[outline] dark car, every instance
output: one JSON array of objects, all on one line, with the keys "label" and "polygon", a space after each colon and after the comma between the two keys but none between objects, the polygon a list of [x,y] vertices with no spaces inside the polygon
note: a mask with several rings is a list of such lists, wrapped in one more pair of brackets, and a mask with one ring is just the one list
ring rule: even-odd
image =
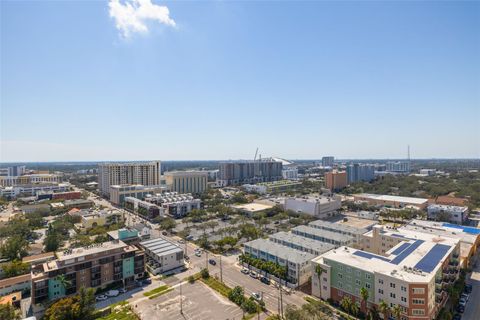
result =
[{"label": "dark car", "polygon": [[460,313],[459,315],[458,313],[454,315],[452,319],[453,320],[461,320],[462,317]]},{"label": "dark car", "polygon": [[458,311],[456,312],[463,313],[465,309],[465,307],[461,305],[460,305],[458,305],[456,310]]},{"label": "dark car", "polygon": [[216,261],[212,259],[209,259],[209,263],[212,265],[216,265]]},{"label": "dark car", "polygon": [[146,285],[148,285],[152,283],[152,280],[150,278],[146,278],[148,279],[143,280],[143,284]]},{"label": "dark car", "polygon": [[266,277],[262,277],[261,276],[260,281],[265,284],[270,285],[270,280]]},{"label": "dark car", "polygon": [[471,284],[466,284],[465,287],[465,292],[467,293],[471,293],[473,288]]}]

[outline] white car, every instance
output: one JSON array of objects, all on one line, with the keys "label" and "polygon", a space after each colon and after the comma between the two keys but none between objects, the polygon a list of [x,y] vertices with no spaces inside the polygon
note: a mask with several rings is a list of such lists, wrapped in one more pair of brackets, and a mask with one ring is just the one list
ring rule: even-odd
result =
[{"label": "white car", "polygon": [[201,252],[197,251],[195,252],[195,256],[200,257],[201,257]]},{"label": "white car", "polygon": [[96,301],[103,301],[108,299],[109,298],[105,295],[99,295],[95,297]]},{"label": "white car", "polygon": [[465,293],[462,293],[460,298],[463,299],[468,302],[469,298],[469,294]]},{"label": "white car", "polygon": [[119,295],[119,291],[117,290],[110,290],[106,292],[105,295],[109,297],[115,297]]},{"label": "white car", "polygon": [[251,296],[256,300],[259,301],[261,300],[261,297],[259,293],[257,293],[253,292]]},{"label": "white car", "polygon": [[463,298],[461,298],[459,302],[459,306],[460,305],[464,307],[466,306],[467,300]]},{"label": "white car", "polygon": [[249,274],[249,269],[248,268],[244,268],[240,271],[244,274]]}]

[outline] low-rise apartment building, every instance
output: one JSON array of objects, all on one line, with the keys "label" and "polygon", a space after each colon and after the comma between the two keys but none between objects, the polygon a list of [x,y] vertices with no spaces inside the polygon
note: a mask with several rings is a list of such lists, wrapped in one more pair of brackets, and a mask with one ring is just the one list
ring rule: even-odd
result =
[{"label": "low-rise apartment building", "polygon": [[433,220],[437,220],[459,224],[463,224],[467,220],[468,216],[468,207],[461,206],[445,205],[436,204],[432,204],[427,207],[427,214],[429,219]]},{"label": "low-rise apartment building", "polygon": [[308,197],[303,197],[298,198],[294,197],[287,197],[285,200],[285,204],[284,206],[285,210],[290,210],[301,213],[305,213],[313,216],[317,218],[326,218],[332,216],[336,214],[337,210],[341,208],[341,199],[338,197]]},{"label": "low-rise apartment building", "polygon": [[303,237],[315,240],[322,242],[331,244],[336,247],[347,245],[353,245],[355,240],[353,236],[346,235],[336,232],[325,230],[320,229],[310,226],[301,225],[291,229],[292,233]]},{"label": "low-rise apartment building", "polygon": [[151,195],[163,193],[163,192],[167,191],[167,186],[165,185],[146,186],[142,185],[111,185],[109,194],[111,202],[117,205],[123,206],[126,197],[131,197],[139,199],[144,199],[147,195]]},{"label": "low-rise apartment building", "polygon": [[269,236],[269,240],[284,246],[301,251],[309,253],[315,256],[320,255],[336,247],[331,244],[303,237],[293,233],[281,231],[273,234]]},{"label": "low-rise apartment building", "polygon": [[0,186],[4,187],[22,185],[26,185],[42,183],[58,183],[62,181],[62,176],[57,174],[28,174],[30,175],[12,176],[0,176]]},{"label": "low-rise apartment building", "polygon": [[202,205],[201,200],[195,198],[190,194],[179,194],[175,192],[169,192],[162,194],[157,194],[153,196],[146,197],[145,200],[146,201],[157,205],[163,209],[163,213],[172,217],[176,218],[182,218],[188,213],[195,209],[200,209]]},{"label": "low-rise apartment building", "polygon": [[372,224],[368,224],[367,228],[359,228],[348,225],[345,225],[341,223],[334,223],[322,220],[317,220],[309,223],[308,226],[317,229],[339,234],[340,235],[351,237],[353,239],[347,244],[352,246],[357,247],[361,241],[362,235],[366,233],[371,227],[377,223],[372,220]]},{"label": "low-rise apartment building", "polygon": [[267,182],[255,184],[245,184],[241,186],[244,190],[248,192],[255,192],[260,194],[264,194],[278,192],[285,192],[294,188],[301,185],[302,183],[298,181],[281,180],[279,181],[271,182]]},{"label": "low-rise apartment building", "polygon": [[244,253],[256,258],[266,261],[270,261],[286,268],[287,270],[287,281],[296,287],[302,285],[308,281],[310,277],[310,260],[316,256],[313,254],[290,248],[266,239],[257,239],[252,241],[251,241],[244,244]]},{"label": "low-rise apartment building", "polygon": [[[136,279],[144,276],[145,271],[144,252],[134,246],[128,245],[121,241],[116,241],[106,242],[81,248],[71,249],[60,252],[57,252],[57,259],[41,264],[34,266],[31,273],[32,283],[32,304],[37,304],[50,301],[61,298],[65,296],[77,293],[81,287],[92,288],[104,287],[110,284],[117,282],[127,287],[133,286]],[[65,288],[61,283],[58,276],[63,275],[69,282]]]},{"label": "low-rise apartment building", "polygon": [[0,187],[0,196],[9,199],[14,199],[20,196],[35,196],[40,193],[45,192],[65,192],[69,190],[71,185],[68,183],[42,183],[38,184],[31,184],[19,185],[4,187]]},{"label": "low-rise apartment building", "polygon": [[88,229],[93,228],[99,226],[108,226],[114,224],[122,224],[124,221],[124,215],[121,211],[114,209],[110,210],[105,210],[93,211],[87,214],[81,216],[81,223],[83,228]]},{"label": "low-rise apartment building", "polygon": [[159,216],[159,215],[163,215],[163,209],[155,204],[135,198],[131,197],[127,197],[124,202],[125,208],[134,212],[150,220],[155,218]]},{"label": "low-rise apartment building", "polygon": [[[345,297],[349,297],[353,302],[362,305],[361,289],[366,288],[369,294],[368,308],[375,306],[377,310],[381,301],[385,301],[390,308],[399,304],[401,311],[401,318],[407,320],[429,320],[434,319],[447,300],[448,296],[447,289],[458,278],[460,270],[459,258],[460,254],[460,247],[458,239],[404,230],[400,232],[403,240],[382,255],[372,253],[348,247],[341,247],[328,252],[312,260],[312,294],[323,299],[332,299],[339,302]],[[393,317],[392,313],[385,316]],[[377,240],[383,240],[380,235]]]},{"label": "low-rise apartment building", "polygon": [[146,258],[146,267],[149,272],[155,275],[165,273],[184,267],[184,253],[182,248],[163,238],[157,238],[150,240],[140,242],[140,246],[145,250]]}]

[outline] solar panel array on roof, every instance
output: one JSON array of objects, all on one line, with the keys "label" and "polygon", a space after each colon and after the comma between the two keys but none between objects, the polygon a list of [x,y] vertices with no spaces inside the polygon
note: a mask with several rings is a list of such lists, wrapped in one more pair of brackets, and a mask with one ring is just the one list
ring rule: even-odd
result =
[{"label": "solar panel array on roof", "polygon": [[441,244],[436,244],[414,267],[425,272],[432,272],[451,247],[447,245]]},{"label": "solar panel array on roof", "polygon": [[393,259],[390,262],[397,265],[401,262],[407,257],[421,245],[424,241],[422,240],[416,240],[416,241],[412,243],[409,247],[404,250],[398,255]]},{"label": "solar panel array on roof", "polygon": [[443,223],[442,226],[447,227],[453,228],[460,229],[465,232],[471,234],[479,235],[480,233],[480,228],[462,226],[449,223]]},{"label": "solar panel array on roof", "polygon": [[382,260],[387,262],[391,262],[390,261],[388,258],[381,256],[377,255],[362,251],[357,251],[352,254],[365,258],[370,259],[374,258]]},{"label": "solar panel array on roof", "polygon": [[403,243],[391,253],[394,255],[397,255],[404,251],[404,250],[410,246],[410,243],[406,242],[408,243]]}]

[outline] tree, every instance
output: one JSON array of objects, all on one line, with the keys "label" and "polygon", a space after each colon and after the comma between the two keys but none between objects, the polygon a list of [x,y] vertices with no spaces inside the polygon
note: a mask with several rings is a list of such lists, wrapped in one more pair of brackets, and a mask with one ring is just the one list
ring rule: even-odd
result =
[{"label": "tree", "polygon": [[6,258],[11,260],[20,259],[28,254],[27,250],[29,246],[27,240],[20,235],[15,235],[8,238],[4,244],[0,249],[2,257]]},{"label": "tree", "polygon": [[345,297],[341,300],[340,305],[342,307],[345,312],[349,313],[351,309],[352,305],[352,301],[349,297]]},{"label": "tree", "polygon": [[61,245],[62,242],[61,241],[60,235],[55,232],[48,232],[48,233],[44,241],[44,249],[46,252],[57,251]]},{"label": "tree", "polygon": [[204,279],[208,279],[210,277],[208,269],[204,268],[200,271],[201,278],[202,277]]},{"label": "tree", "polygon": [[78,295],[79,313],[79,319],[84,320],[89,320],[94,318],[95,306],[95,290],[91,288],[86,289],[85,287],[81,287]]},{"label": "tree", "polygon": [[3,269],[5,277],[14,277],[16,276],[25,274],[29,272],[29,268],[28,264],[24,263],[19,260],[15,260],[3,266]]},{"label": "tree", "polygon": [[0,320],[20,320],[21,318],[20,312],[19,314],[12,305],[8,303],[5,304],[1,304],[0,307]]},{"label": "tree", "polygon": [[63,298],[57,301],[48,308],[45,313],[44,318],[46,320],[80,320],[79,316],[80,312],[79,311],[80,307],[76,302],[74,297],[66,297],[68,298]]},{"label": "tree", "polygon": [[66,275],[58,275],[55,279],[58,281],[61,286],[65,289],[72,284],[71,283],[65,276]]},{"label": "tree", "polygon": [[352,314],[352,315],[356,317],[357,316],[359,312],[359,308],[357,304],[358,303],[352,303],[350,309],[350,310]]},{"label": "tree", "polygon": [[172,218],[168,217],[164,219],[163,219],[160,224],[161,228],[168,231],[169,233],[176,225],[176,221]]},{"label": "tree", "polygon": [[400,305],[396,304],[397,305],[394,305],[392,309],[392,313],[394,316],[396,320],[400,320],[401,316],[401,310],[402,312]]},{"label": "tree", "polygon": [[315,267],[315,272],[317,275],[319,279],[319,283],[321,280],[321,276],[324,271],[325,273],[325,271],[318,263]]},{"label": "tree", "polygon": [[364,287],[363,286],[360,290],[360,294],[362,298],[363,310],[363,311],[367,317],[368,315],[368,302],[369,294],[368,290]]},{"label": "tree", "polygon": [[379,309],[382,314],[383,314],[384,320],[387,320],[390,309],[389,305],[383,300],[381,300],[379,305]]},{"label": "tree", "polygon": [[228,297],[231,301],[240,306],[242,305],[245,299],[244,295],[244,291],[242,287],[238,286],[236,286],[228,293]]}]

